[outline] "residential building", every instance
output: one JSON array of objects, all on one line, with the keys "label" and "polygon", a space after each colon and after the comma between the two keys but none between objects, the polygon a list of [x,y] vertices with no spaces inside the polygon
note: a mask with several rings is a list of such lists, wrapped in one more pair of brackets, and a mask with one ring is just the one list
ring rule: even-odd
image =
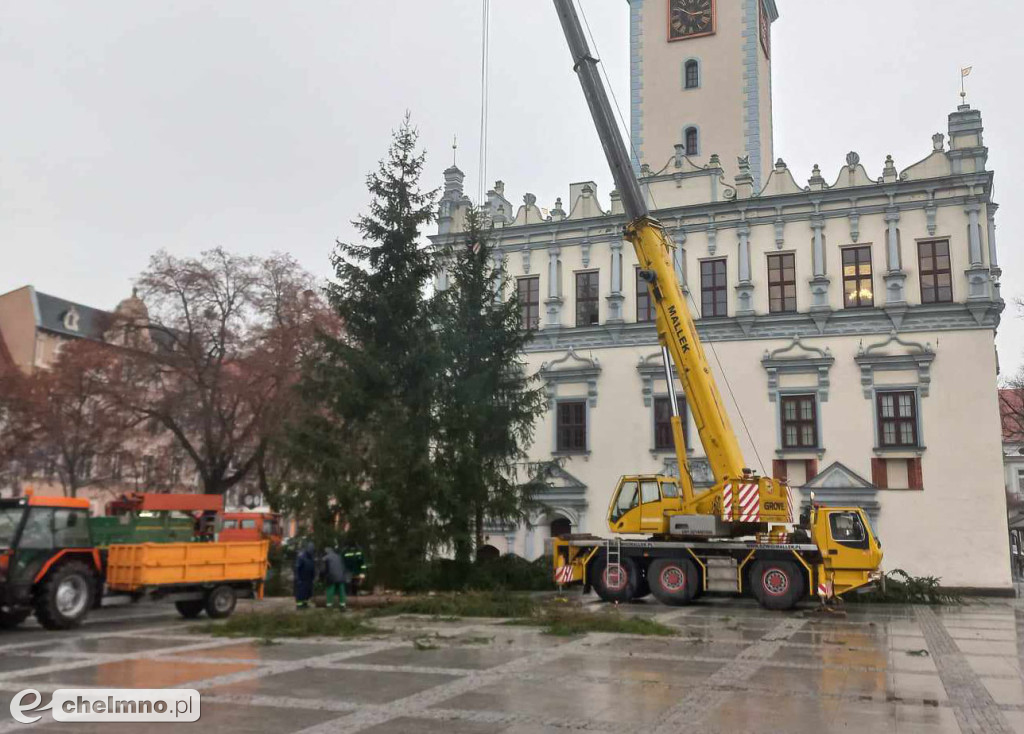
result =
[{"label": "residential building", "polygon": [[[27,374],[52,366],[64,344],[72,340],[85,339],[112,344],[123,344],[126,338],[151,339],[149,332],[134,329],[128,334],[120,325],[148,323],[148,312],[145,305],[135,292],[120,302],[113,311],[107,311],[39,292],[31,285],[0,295],[0,367],[6,358],[11,366]],[[102,513],[107,502],[127,492],[163,490],[196,491],[197,483],[184,454],[160,427],[144,422],[126,444],[123,452],[87,463],[86,471],[105,480],[81,489],[78,495],[89,499],[94,513]],[[0,480],[0,496],[13,496],[29,486],[39,494],[58,495],[64,493],[52,458],[41,456],[35,461],[3,474]]]}]

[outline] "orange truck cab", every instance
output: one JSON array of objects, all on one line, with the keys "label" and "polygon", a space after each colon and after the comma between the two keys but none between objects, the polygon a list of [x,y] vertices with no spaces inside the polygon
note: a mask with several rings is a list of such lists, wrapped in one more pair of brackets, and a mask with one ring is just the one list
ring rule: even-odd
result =
[{"label": "orange truck cab", "polygon": [[231,541],[256,541],[265,539],[270,541],[273,545],[279,545],[282,541],[283,536],[281,519],[277,513],[263,512],[225,512],[223,516],[218,540],[226,542]]}]

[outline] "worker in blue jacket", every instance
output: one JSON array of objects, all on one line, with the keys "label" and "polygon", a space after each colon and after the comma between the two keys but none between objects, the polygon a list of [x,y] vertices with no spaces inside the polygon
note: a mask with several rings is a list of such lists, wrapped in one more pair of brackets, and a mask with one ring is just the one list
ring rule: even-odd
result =
[{"label": "worker in blue jacket", "polygon": [[294,593],[297,609],[304,609],[309,607],[313,593],[314,581],[316,573],[315,544],[310,540],[301,552],[297,555],[294,568]]}]

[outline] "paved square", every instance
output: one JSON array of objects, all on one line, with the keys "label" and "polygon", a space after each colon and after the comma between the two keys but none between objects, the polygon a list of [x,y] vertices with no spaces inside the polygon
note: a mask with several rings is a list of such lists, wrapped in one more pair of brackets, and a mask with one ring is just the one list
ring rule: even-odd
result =
[{"label": "paved square", "polygon": [[[0,634],[0,734],[29,730],[9,718],[9,700],[15,691],[34,686],[46,694],[59,687],[161,687],[191,685],[201,689],[203,713],[200,723],[161,725],[160,732],[208,731],[267,734],[567,734],[572,731],[659,734],[682,732],[890,732],[894,734],[1024,732],[1024,686],[1020,651],[1024,650],[1024,605],[981,600],[957,607],[850,606],[845,615],[819,615],[811,607],[786,614],[767,612],[746,601],[710,598],[690,607],[672,609],[655,604],[628,605],[622,612],[658,620],[678,631],[675,637],[636,637],[616,633],[554,638],[535,628],[503,625],[500,620],[405,618],[388,621],[380,634],[352,639],[255,640],[210,638],[171,614],[131,616],[118,623],[118,613],[104,610],[79,631],[51,634],[32,626]],[[74,725],[75,733],[153,734],[151,725]],[[30,730],[48,734],[73,731],[46,716]],[[609,608],[589,603],[585,609],[606,614]]]}]

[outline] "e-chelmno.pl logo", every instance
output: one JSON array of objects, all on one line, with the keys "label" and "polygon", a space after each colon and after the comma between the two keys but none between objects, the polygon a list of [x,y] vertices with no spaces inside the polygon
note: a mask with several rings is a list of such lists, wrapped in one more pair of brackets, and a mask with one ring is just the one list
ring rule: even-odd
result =
[{"label": "e-chelmno.pl logo", "polygon": [[53,719],[58,722],[196,722],[200,717],[200,696],[198,691],[193,689],[59,689],[53,692],[50,703],[42,706],[43,696],[35,689],[22,690],[14,696],[10,705],[11,714],[15,721],[25,724],[35,723],[41,719],[43,711],[51,711]]}]

